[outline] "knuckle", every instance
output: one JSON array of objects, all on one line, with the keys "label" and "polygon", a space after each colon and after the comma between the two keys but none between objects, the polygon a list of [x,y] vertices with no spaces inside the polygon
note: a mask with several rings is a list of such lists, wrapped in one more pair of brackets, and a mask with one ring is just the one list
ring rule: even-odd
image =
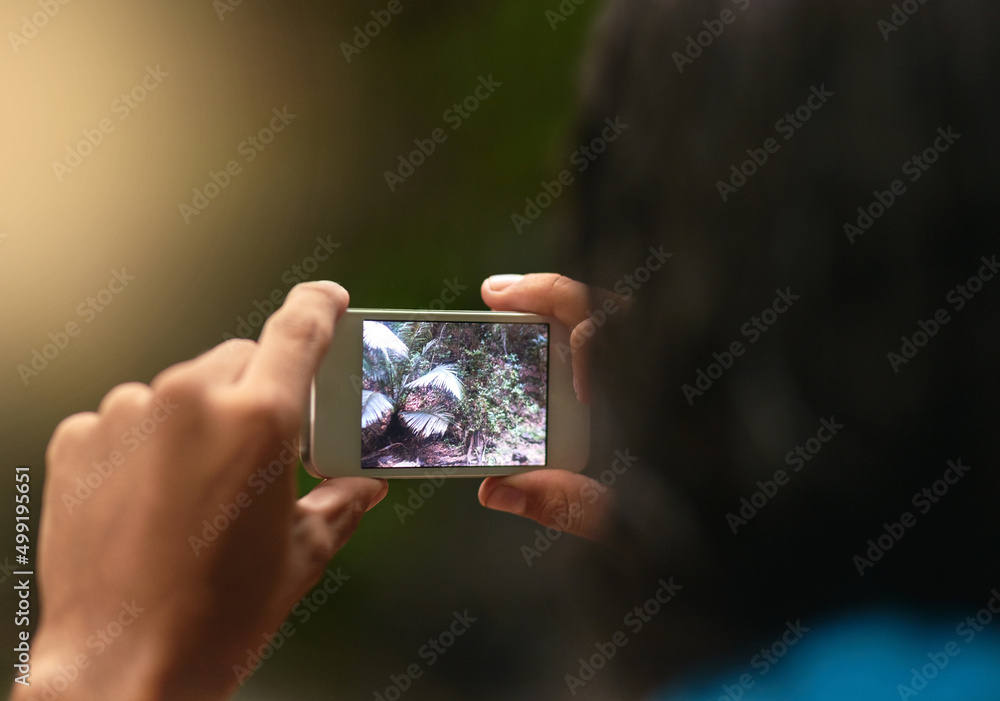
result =
[{"label": "knuckle", "polygon": [[367,505],[360,500],[356,498],[350,500],[343,510],[343,517],[346,523],[346,532],[351,533],[358,527],[367,510]]},{"label": "knuckle", "polygon": [[338,549],[332,535],[313,542],[307,551],[307,555],[309,567],[320,572],[326,565],[336,554]]},{"label": "knuckle", "polygon": [[128,415],[144,409],[150,401],[152,393],[151,388],[147,385],[135,382],[121,384],[115,387],[106,394],[99,405],[98,412],[101,416],[113,416],[123,414]]},{"label": "knuckle", "polygon": [[589,308],[591,304],[591,295],[590,288],[585,284],[564,275],[559,275],[552,284],[552,293],[554,305],[557,309],[562,309],[569,318],[578,319],[589,316]]},{"label": "knuckle", "polygon": [[75,456],[79,445],[87,439],[101,423],[97,413],[78,413],[65,418],[55,428],[46,450],[46,462],[50,465],[60,462],[63,458]]},{"label": "knuckle", "polygon": [[554,280],[552,286],[552,291],[556,298],[571,297],[575,297],[578,292],[578,287],[579,283],[565,275],[560,274]]},{"label": "knuckle", "polygon": [[585,346],[588,342],[596,333],[596,328],[592,319],[588,318],[574,327],[570,336],[570,343],[571,349],[575,351]]},{"label": "knuckle", "polygon": [[312,512],[306,517],[310,522],[300,531],[307,540],[302,545],[307,559],[311,566],[322,568],[344,545],[359,525],[365,513],[365,505],[358,500],[345,498],[333,509],[331,515],[325,515],[319,512]]},{"label": "knuckle", "polygon": [[305,556],[309,567],[317,569],[322,569],[336,553],[338,549],[335,535],[323,522],[322,517],[318,514],[314,514],[307,517],[315,522],[309,526],[308,532],[317,534],[310,538],[304,547]]},{"label": "knuckle", "polygon": [[151,384],[152,391],[145,415],[159,421],[156,417],[169,417],[157,431],[158,437],[161,433],[163,439],[177,441],[181,436],[203,432],[208,423],[218,416],[218,404],[208,386],[194,374],[188,371],[187,362],[171,367],[160,373]]},{"label": "knuckle", "polygon": [[330,553],[325,557],[328,561],[345,544],[358,527],[366,512],[366,505],[357,499],[349,499],[339,511],[331,528]]},{"label": "knuckle", "polygon": [[265,392],[258,388],[254,392],[241,395],[234,408],[235,417],[244,430],[250,434],[259,436],[266,443],[290,434],[294,429],[292,422],[288,415],[292,410],[281,392]]},{"label": "knuckle", "polygon": [[225,341],[219,345],[219,349],[231,354],[241,356],[251,352],[257,347],[257,342],[250,339],[238,338],[233,338]]},{"label": "knuckle", "polygon": [[190,400],[203,395],[205,391],[204,384],[188,371],[189,365],[185,362],[168,368],[157,375],[152,382],[151,386],[156,396],[178,396]]},{"label": "knuckle", "polygon": [[327,310],[313,307],[299,307],[291,308],[285,307],[270,318],[268,322],[277,332],[286,337],[305,345],[328,344],[332,337],[333,329],[333,317]]},{"label": "knuckle", "polygon": [[572,524],[573,504],[575,503],[564,490],[556,490],[545,494],[538,503],[535,518],[544,525],[564,530],[568,530]]},{"label": "knuckle", "polygon": [[333,285],[323,282],[309,281],[297,284],[291,291],[289,295],[300,296],[306,294],[322,295],[329,304],[338,304],[345,301],[346,291],[338,285]]}]

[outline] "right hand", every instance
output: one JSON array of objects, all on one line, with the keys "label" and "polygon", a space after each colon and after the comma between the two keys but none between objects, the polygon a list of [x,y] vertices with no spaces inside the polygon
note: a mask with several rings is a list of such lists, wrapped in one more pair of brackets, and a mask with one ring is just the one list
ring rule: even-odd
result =
[{"label": "right hand", "polygon": [[[613,504],[611,492],[603,485],[589,477],[563,470],[548,469],[507,476],[486,478],[479,489],[479,500],[485,507],[530,518],[545,526],[593,540],[602,540]],[[572,330],[570,342],[574,381],[577,397],[581,403],[589,404],[591,400],[588,359],[588,341],[594,334],[590,310],[592,291],[587,285],[551,272],[520,276],[504,275],[493,276],[482,282],[481,293],[484,301],[492,310],[527,312],[552,316]],[[612,295],[600,290],[601,297]]]},{"label": "right hand", "polygon": [[[332,282],[311,282],[296,286],[265,325],[259,342],[231,340],[193,360],[166,369],[150,384],[124,384],[109,392],[95,413],[77,414],[61,422],[48,447],[39,567],[42,616],[33,646],[33,685],[53,681],[73,668],[73,682],[59,700],[102,698],[212,700],[227,697],[241,680],[232,671],[280,625],[299,598],[320,579],[329,559],[346,543],[366,511],[384,497],[385,481],[354,476],[327,480],[305,496],[296,500],[297,438],[310,381],[333,336],[335,323],[348,305],[347,291]],[[70,509],[65,501],[103,460],[114,473]],[[95,654],[84,642],[114,624],[122,635]],[[27,699],[30,691],[19,685],[14,698]],[[135,435],[135,449],[124,441]]]}]

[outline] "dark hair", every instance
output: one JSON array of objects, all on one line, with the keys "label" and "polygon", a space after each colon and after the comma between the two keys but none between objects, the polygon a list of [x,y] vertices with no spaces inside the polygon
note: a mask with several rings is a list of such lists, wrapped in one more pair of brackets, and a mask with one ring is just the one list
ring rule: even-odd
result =
[{"label": "dark hair", "polygon": [[[635,293],[629,311],[611,315],[596,337],[599,399],[595,425],[605,428],[596,456],[627,446],[642,459],[638,469],[620,480],[624,519],[647,576],[668,571],[690,578],[689,610],[721,622],[727,646],[797,617],[807,620],[870,604],[941,606],[981,602],[1000,580],[998,345],[1000,280],[975,282],[972,300],[952,291],[996,264],[1000,216],[996,174],[1000,161],[1000,52],[994,47],[1000,7],[981,0],[900,3],[619,0],[606,8],[584,79],[581,127],[584,142],[602,138],[606,118],[618,118],[629,127],[587,168],[578,212],[583,278],[597,286]],[[870,568],[856,562],[906,511],[916,520]],[[912,497],[940,479],[954,460],[971,467],[938,503]],[[660,245],[673,256],[641,284],[635,272]],[[717,653],[722,642],[713,634],[692,656]],[[824,422],[844,425],[828,440],[815,439]],[[785,455],[803,445],[802,465]],[[693,637],[694,625],[668,635]],[[782,469],[788,484],[770,484]],[[771,309],[756,329],[752,319]]]}]

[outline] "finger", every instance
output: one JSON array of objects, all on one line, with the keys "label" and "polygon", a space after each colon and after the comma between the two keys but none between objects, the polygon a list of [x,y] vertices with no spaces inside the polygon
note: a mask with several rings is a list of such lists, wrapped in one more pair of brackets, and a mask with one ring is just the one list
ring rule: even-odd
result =
[{"label": "finger", "polygon": [[497,275],[486,279],[481,286],[481,294],[485,303],[493,310],[527,312],[552,316],[571,329],[589,317],[590,291],[587,285],[555,273],[536,273],[521,276]]},{"label": "finger", "polygon": [[263,329],[257,349],[250,360],[241,381],[256,394],[275,399],[279,402],[278,411],[285,413],[299,413],[306,397],[311,380],[332,339],[335,322],[348,306],[349,296],[342,287],[332,282],[323,281],[299,284],[291,290],[283,306],[269,318]]},{"label": "finger", "polygon": [[235,383],[241,378],[258,346],[256,342],[248,339],[233,338],[217,346],[191,361],[190,370],[207,381],[228,384]]},{"label": "finger", "polygon": [[380,502],[388,492],[387,481],[361,477],[342,477],[326,480],[298,500],[296,507],[298,524],[296,536],[308,579],[310,570],[324,565],[346,543],[357,527],[364,513]]},{"label": "finger", "polygon": [[388,493],[388,484],[386,480],[361,477],[338,477],[324,480],[307,494],[299,499],[298,503],[301,508],[309,512],[322,513],[329,516],[343,506],[343,497],[355,494],[353,490],[375,490],[373,494],[368,501],[364,511],[369,510],[379,503]]},{"label": "finger", "polygon": [[590,365],[590,347],[587,342],[592,336],[595,331],[591,328],[591,322],[588,320],[574,327],[571,333],[570,342],[573,383],[577,399],[581,404],[590,405],[592,400],[589,371]]},{"label": "finger", "polygon": [[612,294],[593,290],[586,285],[561,275],[550,273],[522,275],[499,275],[490,277],[483,282],[481,293],[485,302],[494,310],[523,311],[553,316],[571,331],[571,350],[574,384],[578,401],[584,404],[591,404],[587,343],[596,330],[589,309],[592,294]]},{"label": "finger", "polygon": [[232,384],[240,379],[257,347],[256,342],[248,339],[233,338],[218,345],[193,359],[176,364],[160,372],[150,384],[155,388],[173,384],[182,378],[193,384],[204,387],[214,384]]},{"label": "finger", "polygon": [[54,431],[47,446],[45,461],[48,469],[53,471],[65,465],[80,463],[86,465],[79,457],[94,432],[98,430],[101,425],[101,420],[98,414],[94,412],[85,412],[71,415],[60,422]]},{"label": "finger", "polygon": [[612,506],[610,493],[605,486],[586,476],[561,470],[539,470],[505,477],[491,477],[484,480],[479,491],[480,502],[488,508],[530,518],[545,526],[593,540],[600,540],[604,537],[607,518]]},{"label": "finger", "polygon": [[152,389],[147,385],[136,382],[129,382],[116,386],[105,395],[98,408],[98,414],[103,418],[134,415],[133,414],[144,411],[152,397]]}]

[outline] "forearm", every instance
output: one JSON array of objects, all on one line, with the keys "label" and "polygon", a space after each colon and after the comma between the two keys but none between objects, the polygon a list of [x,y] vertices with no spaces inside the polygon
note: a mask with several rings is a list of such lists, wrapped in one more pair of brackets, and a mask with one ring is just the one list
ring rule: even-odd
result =
[{"label": "forearm", "polygon": [[[60,701],[89,701],[111,699],[128,699],[132,701],[217,701],[230,697],[231,689],[212,688],[195,669],[185,670],[164,651],[156,648],[147,640],[139,642],[119,641],[115,648],[105,647],[101,644],[82,650],[76,647],[58,647],[49,644],[49,640],[71,639],[73,635],[54,631],[50,636],[41,628],[36,637],[39,642],[34,646],[28,687],[15,682],[11,695],[11,701],[37,701],[44,698]],[[218,675],[213,680],[217,685]]]}]

